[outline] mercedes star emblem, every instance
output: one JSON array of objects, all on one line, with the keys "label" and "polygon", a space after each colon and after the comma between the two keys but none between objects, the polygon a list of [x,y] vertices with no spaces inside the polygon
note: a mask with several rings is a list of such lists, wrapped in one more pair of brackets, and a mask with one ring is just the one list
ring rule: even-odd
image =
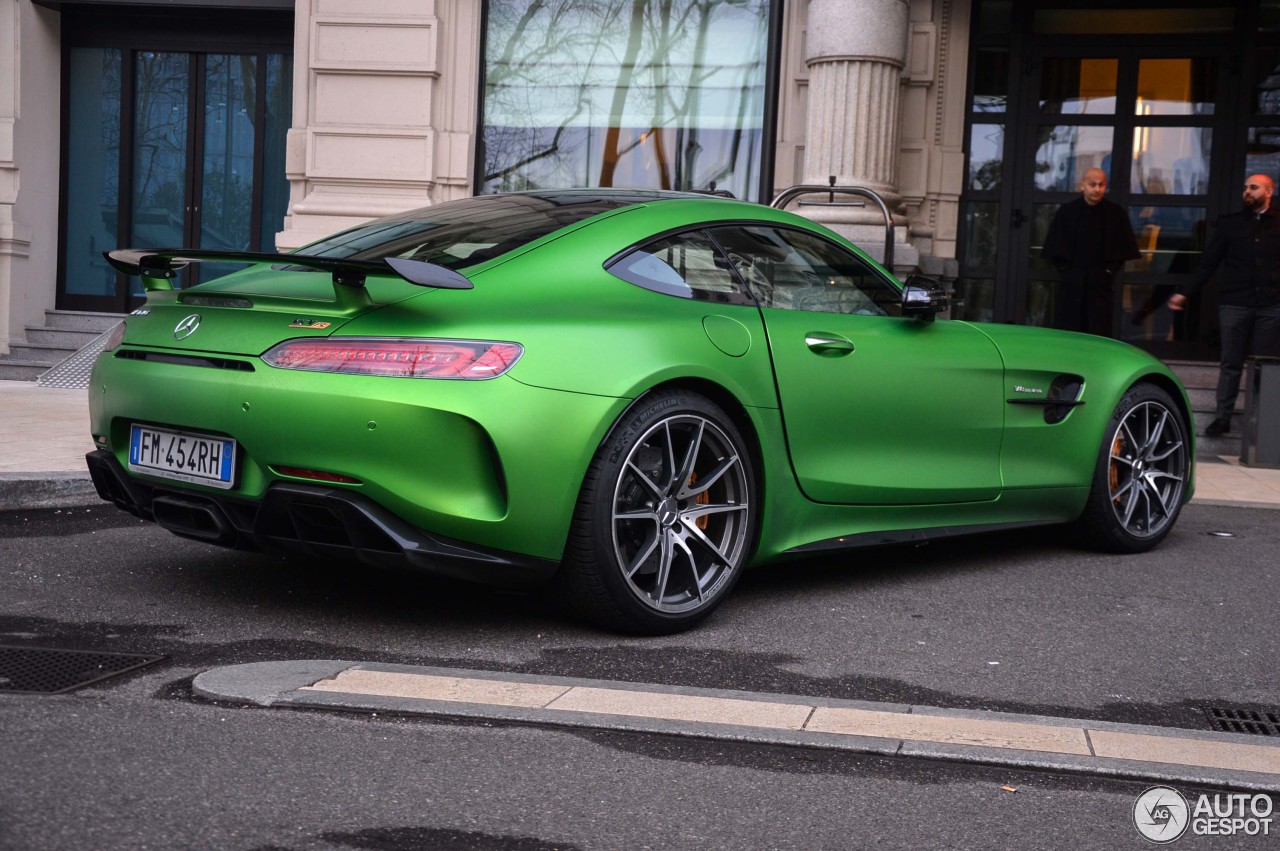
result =
[{"label": "mercedes star emblem", "polygon": [[201,319],[200,314],[193,314],[186,317],[177,324],[174,329],[173,335],[176,340],[182,340],[188,337],[196,331],[200,325]]}]

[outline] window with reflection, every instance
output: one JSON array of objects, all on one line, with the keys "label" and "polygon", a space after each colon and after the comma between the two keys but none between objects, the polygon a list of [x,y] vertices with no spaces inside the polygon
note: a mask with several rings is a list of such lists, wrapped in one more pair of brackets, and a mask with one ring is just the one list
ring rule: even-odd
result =
[{"label": "window with reflection", "polygon": [[117,247],[118,242],[121,72],[122,55],[119,49],[76,47],[68,51],[68,83],[66,181],[66,209],[64,246],[65,292],[76,295],[104,296],[115,292],[116,274],[101,253]]},{"label": "window with reflection", "polygon": [[1134,155],[1132,163],[1130,188],[1133,193],[1163,195],[1190,195],[1207,193],[1211,147],[1213,130],[1209,127],[1175,127],[1137,126],[1134,131],[1133,145]]},{"label": "window with reflection", "polygon": [[1253,174],[1261,173],[1275,177],[1280,175],[1280,127],[1253,127],[1248,130],[1247,140],[1246,165],[1244,172],[1240,177],[1242,180]]},{"label": "window with reflection", "polygon": [[995,320],[995,280],[987,278],[971,278],[963,277],[956,280],[954,287],[954,294],[952,302],[952,314],[955,318],[968,321],[991,322]]},{"label": "window with reflection", "polygon": [[1280,115],[1280,48],[1268,47],[1258,51],[1256,78],[1254,82],[1255,98],[1255,109],[1258,115],[1274,116]]},{"label": "window with reflection", "polygon": [[966,266],[977,269],[994,269],[998,258],[999,220],[1000,204],[993,202],[967,202],[965,206],[964,254]]},{"label": "window with reflection", "polygon": [[1125,271],[1154,272],[1164,274],[1187,274],[1194,270],[1205,247],[1208,225],[1206,208],[1156,205],[1136,206],[1129,208],[1130,219],[1142,257],[1126,264]]},{"label": "window with reflection", "polygon": [[738,197],[758,198],[763,150],[770,0],[738,0],[728,3],[705,0],[490,0],[487,8],[479,192],[586,186],[627,186],[666,189],[726,189]]},{"label": "window with reflection", "polygon": [[185,238],[186,173],[190,54],[146,51],[138,53],[135,62],[134,132],[131,241],[137,245],[160,246],[183,245]]},{"label": "window with reflection", "polygon": [[1038,327],[1058,327],[1056,320],[1056,308],[1058,304],[1058,294],[1059,282],[1055,280],[1033,280],[1028,282],[1027,289],[1024,324]]},{"label": "window with reflection", "polygon": [[1137,97],[1135,103],[1135,115],[1144,116],[1211,115],[1214,111],[1214,92],[1217,82],[1217,60],[1208,58],[1171,58],[1167,59],[1143,59],[1139,61]]},{"label": "window with reflection", "polygon": [[973,87],[972,109],[976,112],[1006,112],[1009,84],[1009,54],[1007,50],[977,50],[975,64],[975,76]]},{"label": "window with reflection", "polygon": [[1054,57],[1043,59],[1039,103],[1042,112],[1052,114],[1115,114],[1117,78],[1119,64],[1117,59],[1104,59],[1069,57]]},{"label": "window with reflection", "polygon": [[1029,267],[1033,272],[1057,275],[1057,270],[1052,261],[1043,257],[1041,253],[1054,215],[1061,205],[1057,203],[1035,203],[1030,223],[1032,229],[1031,238],[1030,255],[1028,259]]},{"label": "window with reflection", "polygon": [[1051,125],[1036,128],[1038,135],[1034,169],[1036,188],[1048,191],[1075,191],[1080,178],[1088,168],[1099,167],[1110,176],[1114,132],[1112,126]]},{"label": "window with reflection", "polygon": [[1000,189],[1004,152],[1004,126],[999,124],[976,124],[971,125],[969,153],[969,189],[993,191]]}]

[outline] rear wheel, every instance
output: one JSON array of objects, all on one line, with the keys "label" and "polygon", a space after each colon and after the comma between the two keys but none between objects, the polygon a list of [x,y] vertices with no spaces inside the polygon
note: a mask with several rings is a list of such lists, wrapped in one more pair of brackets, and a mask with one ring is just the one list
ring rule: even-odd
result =
[{"label": "rear wheel", "polygon": [[755,473],[744,441],[727,414],[701,395],[679,391],[665,391],[652,396],[628,412],[596,454],[584,482],[559,580],[565,597],[580,614],[601,625],[634,633],[661,634],[686,629],[707,616],[729,594],[749,556],[754,530]]},{"label": "rear wheel", "polygon": [[1180,512],[1191,462],[1185,421],[1168,393],[1152,384],[1138,384],[1125,394],[1110,420],[1099,455],[1086,510],[1077,523],[1093,545],[1111,552],[1140,552],[1155,546],[1172,528]]}]

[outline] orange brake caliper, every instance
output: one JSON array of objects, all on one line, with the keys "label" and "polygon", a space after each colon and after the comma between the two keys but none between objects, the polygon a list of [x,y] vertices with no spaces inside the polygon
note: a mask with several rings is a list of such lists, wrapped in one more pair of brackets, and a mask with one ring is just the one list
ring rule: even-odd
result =
[{"label": "orange brake caliper", "polygon": [[[1111,459],[1109,465],[1109,482],[1111,494],[1114,494],[1119,487],[1120,479],[1120,469],[1119,465],[1115,459],[1119,457],[1124,445],[1123,439],[1118,433],[1114,439],[1111,451]],[[1113,502],[1120,503],[1120,497],[1113,497]]]},{"label": "orange brake caliper", "polygon": [[[709,491],[704,491],[695,497],[695,503],[701,505],[710,505]],[[709,518],[706,514],[696,519],[695,524],[700,530],[707,530]],[[696,482],[698,477],[696,471],[690,475],[689,485],[692,487]]]}]

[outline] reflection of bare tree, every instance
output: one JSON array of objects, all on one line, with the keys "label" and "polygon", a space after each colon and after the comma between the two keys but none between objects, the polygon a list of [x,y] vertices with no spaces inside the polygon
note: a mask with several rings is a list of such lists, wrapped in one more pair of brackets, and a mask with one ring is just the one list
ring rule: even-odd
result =
[{"label": "reflection of bare tree", "polygon": [[[490,4],[489,37],[502,36],[499,48],[491,52],[486,67],[485,89],[489,113],[534,116],[547,105],[537,93],[547,85],[564,85],[564,79],[548,78],[547,69],[561,66],[566,57],[577,57],[587,71],[595,66],[602,50],[608,49],[608,33],[616,31],[624,1],[598,2],[591,0],[531,0],[526,7],[520,0],[497,0]],[[557,122],[549,140],[534,138],[529,129],[539,127],[532,119],[521,126],[486,126],[484,136],[484,182],[503,181],[518,174],[528,165],[562,153],[567,145],[578,149],[585,141],[567,132],[588,108],[590,79],[585,73],[577,83],[573,103]],[[504,188],[528,188],[521,185],[504,185]]]},{"label": "reflection of bare tree", "polygon": [[186,54],[173,54],[144,52],[138,54],[135,70],[135,136],[133,189],[135,214],[134,227],[138,227],[138,212],[148,208],[150,222],[158,225],[181,228],[183,219],[184,191],[181,180],[185,174],[187,119],[188,58]]},{"label": "reflection of bare tree", "polygon": [[[492,0],[489,27],[491,48],[487,64],[484,169],[486,183],[501,181],[502,188],[523,188],[542,180],[560,185],[639,183],[661,187],[704,186],[711,180],[736,175],[744,181],[743,157],[761,132],[763,71],[766,48],[768,0]],[[710,165],[699,162],[706,154],[715,154]]]},{"label": "reflection of bare tree", "polygon": [[[610,116],[622,116],[630,90],[643,35],[643,26],[647,14],[648,0],[633,0],[630,28],[627,44],[618,73],[618,80],[614,87]],[[612,186],[619,155],[618,146],[620,131],[620,121],[611,120],[606,132],[604,154],[599,180],[599,186]]]}]

